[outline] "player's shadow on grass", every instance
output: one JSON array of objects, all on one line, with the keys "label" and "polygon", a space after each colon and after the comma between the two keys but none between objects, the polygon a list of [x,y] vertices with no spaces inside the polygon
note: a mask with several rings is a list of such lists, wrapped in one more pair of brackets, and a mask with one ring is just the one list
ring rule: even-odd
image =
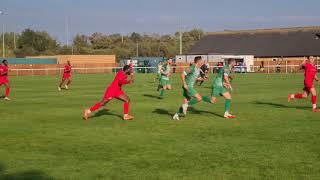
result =
[{"label": "player's shadow on grass", "polygon": [[[189,113],[198,114],[209,114],[214,115],[220,117],[224,118],[222,117],[224,116],[215,113],[213,112],[198,110],[192,107],[189,107],[188,110]],[[154,113],[162,115],[167,115],[171,117],[175,114],[171,114],[169,111],[162,109],[158,109],[160,108],[156,109],[152,112]]]},{"label": "player's shadow on grass", "polygon": [[4,171],[5,171],[5,167],[4,165],[0,163],[0,180],[54,180],[54,178],[49,176],[42,171],[38,170],[33,170],[18,172],[5,174]]},{"label": "player's shadow on grass", "polygon": [[259,101],[255,101],[251,103],[259,105],[265,105],[272,106],[276,108],[281,108],[296,109],[301,109],[303,110],[310,109],[309,107],[295,106],[290,106],[282,104],[270,102],[263,102]]},{"label": "player's shadow on grass", "polygon": [[164,109],[160,109],[159,108],[155,109],[152,113],[161,114],[159,115],[164,115],[173,116],[173,114],[172,114],[168,111]]},{"label": "player's shadow on grass", "polygon": [[113,116],[117,117],[122,118],[122,116],[118,114],[111,113],[108,109],[101,109],[101,110],[97,112],[92,116],[89,118],[92,118],[104,116]]},{"label": "player's shadow on grass", "polygon": [[212,112],[208,111],[198,110],[193,107],[189,107],[188,110],[190,112],[196,114],[209,114],[214,115],[219,117],[224,118],[222,115]]},{"label": "player's shadow on grass", "polygon": [[155,99],[159,99],[159,96],[152,95],[148,94],[145,94],[142,96],[151,98]]}]

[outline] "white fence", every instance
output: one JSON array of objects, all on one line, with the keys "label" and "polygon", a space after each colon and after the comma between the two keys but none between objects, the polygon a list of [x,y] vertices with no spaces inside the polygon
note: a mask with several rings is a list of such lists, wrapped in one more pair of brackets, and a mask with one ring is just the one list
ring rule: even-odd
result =
[{"label": "white fence", "polygon": [[[272,65],[270,66],[266,66],[262,67],[258,66],[236,66],[234,71],[239,73],[243,72],[243,73],[250,69],[250,72],[255,73],[291,73],[297,73],[302,72],[299,67],[299,65]],[[32,75],[30,76],[39,75],[61,75],[63,72],[63,68],[45,68],[43,69],[10,69],[10,75],[15,76],[21,76]],[[73,74],[98,74],[115,73],[123,68],[121,67],[103,67],[99,68],[73,68],[72,71]],[[157,68],[155,67],[134,67],[135,73],[157,73]],[[179,66],[175,67],[170,68],[177,73],[184,71],[189,66]],[[210,72],[216,72],[221,67],[217,66],[210,66]],[[320,65],[316,65],[319,72],[320,70]]]}]

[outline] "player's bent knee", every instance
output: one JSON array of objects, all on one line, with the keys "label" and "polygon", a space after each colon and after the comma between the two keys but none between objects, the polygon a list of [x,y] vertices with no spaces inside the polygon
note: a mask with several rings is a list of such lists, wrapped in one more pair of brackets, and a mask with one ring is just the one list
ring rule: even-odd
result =
[{"label": "player's bent knee", "polygon": [[211,101],[212,104],[215,104],[217,102],[217,98],[212,98]]}]

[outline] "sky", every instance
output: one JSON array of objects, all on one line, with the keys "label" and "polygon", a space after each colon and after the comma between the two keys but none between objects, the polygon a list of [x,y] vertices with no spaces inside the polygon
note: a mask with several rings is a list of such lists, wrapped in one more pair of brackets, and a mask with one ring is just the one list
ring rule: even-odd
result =
[{"label": "sky", "polygon": [[[128,34],[132,32],[168,34],[178,31],[179,27],[179,21],[181,18],[181,26],[184,31],[194,28],[201,28],[208,32],[245,29],[274,28],[304,26],[313,26],[320,25],[320,0],[0,0],[0,10],[7,14],[0,17],[0,24],[5,24],[6,31],[11,31],[20,32],[26,28],[31,28],[37,30],[43,30],[47,31],[62,43],[65,43],[77,34],[84,34],[88,35],[96,32],[100,32],[108,34],[115,33]],[[68,24],[69,33],[66,33],[66,24]]]}]

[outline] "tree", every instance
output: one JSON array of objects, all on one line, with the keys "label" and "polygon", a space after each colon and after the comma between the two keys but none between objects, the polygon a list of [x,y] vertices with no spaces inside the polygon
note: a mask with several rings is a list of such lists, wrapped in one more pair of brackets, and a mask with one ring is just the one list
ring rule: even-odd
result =
[{"label": "tree", "polygon": [[30,29],[25,29],[21,34],[18,40],[18,48],[17,52],[20,54],[31,55],[35,55],[51,53],[55,53],[59,45],[55,39],[50,36],[47,32],[43,31],[34,31]]},{"label": "tree", "polygon": [[142,37],[139,33],[133,32],[130,37],[131,40],[136,43],[141,41],[142,39]]}]

